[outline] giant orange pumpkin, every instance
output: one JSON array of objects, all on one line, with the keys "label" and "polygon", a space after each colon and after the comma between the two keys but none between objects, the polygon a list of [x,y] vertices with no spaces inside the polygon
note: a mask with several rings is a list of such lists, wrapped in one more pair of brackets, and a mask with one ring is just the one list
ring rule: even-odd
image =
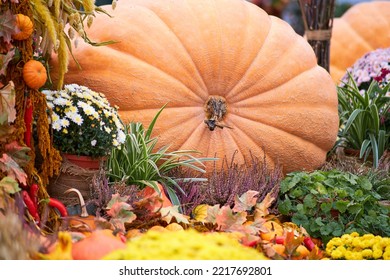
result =
[{"label": "giant orange pumpkin", "polygon": [[[276,17],[270,16],[258,7],[244,0],[175,0],[167,1],[145,0],[119,1],[114,11],[108,6],[102,7],[114,17],[98,15],[88,32],[90,39],[96,42],[116,40],[115,44],[98,47],[80,43],[73,51],[82,69],[72,62],[65,77],[65,83],[78,83],[104,93],[112,104],[118,105],[121,118],[124,122],[138,121],[148,125],[159,109],[167,104],[157,121],[154,132],[159,137],[158,146],[169,145],[171,150],[188,149],[198,150],[205,156],[231,159],[236,150],[240,153],[235,158],[240,164],[252,154],[262,158],[265,153],[271,167],[275,163],[283,164],[285,172],[304,169],[310,170],[324,163],[326,154],[335,142],[338,128],[337,97],[335,86],[329,74],[317,64],[315,55],[310,45],[285,22]],[[54,57],[52,75],[55,80],[57,64]]]},{"label": "giant orange pumpkin", "polygon": [[335,82],[339,83],[341,78],[345,75],[347,68],[352,66],[358,59],[368,52],[381,48],[386,48],[390,47],[390,1],[374,1],[360,3],[353,6],[339,18],[334,18],[330,50],[330,74]]}]

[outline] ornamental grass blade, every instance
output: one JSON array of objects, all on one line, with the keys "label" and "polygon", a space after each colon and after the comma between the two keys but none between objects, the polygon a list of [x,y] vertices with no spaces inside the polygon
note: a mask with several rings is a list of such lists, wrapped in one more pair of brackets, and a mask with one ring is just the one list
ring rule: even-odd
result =
[{"label": "ornamental grass blade", "polygon": [[354,122],[355,120],[359,115],[360,114],[364,112],[364,110],[360,109],[355,109],[350,116],[351,117],[349,117],[344,129],[344,133],[346,133]]},{"label": "ornamental grass blade", "polygon": [[369,137],[371,142],[372,151],[373,155],[373,167],[376,168],[378,167],[378,162],[379,158],[378,151],[378,146],[377,142],[373,133],[369,133]]},{"label": "ornamental grass blade", "polygon": [[167,106],[168,103],[166,103],[166,104],[162,106],[162,107],[157,113],[150,124],[147,130],[145,135],[145,139],[150,139],[150,137],[152,133],[154,126],[157,120],[157,119],[161,113],[163,109]]},{"label": "ornamental grass blade", "polygon": [[380,120],[379,113],[376,105],[375,104],[371,104],[369,107],[370,115],[374,128],[375,132],[375,135],[377,135],[379,134]]}]

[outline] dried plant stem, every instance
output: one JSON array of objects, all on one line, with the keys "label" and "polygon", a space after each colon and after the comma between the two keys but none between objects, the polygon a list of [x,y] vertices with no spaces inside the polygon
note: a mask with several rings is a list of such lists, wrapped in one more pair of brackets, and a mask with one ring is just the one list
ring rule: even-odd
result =
[{"label": "dried plant stem", "polygon": [[302,15],[305,31],[305,35],[309,43],[312,47],[317,57],[317,63],[329,72],[330,56],[329,57],[330,49],[330,42],[332,30],[335,4],[335,0],[299,0],[299,3]]}]

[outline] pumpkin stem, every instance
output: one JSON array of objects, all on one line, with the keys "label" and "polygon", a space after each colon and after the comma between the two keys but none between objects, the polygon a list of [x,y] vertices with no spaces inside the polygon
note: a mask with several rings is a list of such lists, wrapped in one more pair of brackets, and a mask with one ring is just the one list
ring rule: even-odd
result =
[{"label": "pumpkin stem", "polygon": [[78,189],[74,188],[70,188],[64,192],[64,194],[68,194],[69,193],[74,192],[78,195],[79,203],[81,208],[81,212],[80,217],[85,218],[89,216],[87,211],[85,202],[83,197],[81,193]]},{"label": "pumpkin stem", "polygon": [[211,131],[212,131],[217,127],[221,128],[222,129],[225,127],[232,129],[233,128],[229,126],[222,123],[221,122],[224,118],[227,112],[227,108],[226,99],[221,96],[211,95],[208,99],[204,106],[204,108],[206,115],[206,120],[204,121],[210,130]]}]

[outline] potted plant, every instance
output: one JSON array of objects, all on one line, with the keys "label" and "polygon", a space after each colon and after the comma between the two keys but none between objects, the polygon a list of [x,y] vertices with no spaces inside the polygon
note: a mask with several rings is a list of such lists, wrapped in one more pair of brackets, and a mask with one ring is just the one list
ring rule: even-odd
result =
[{"label": "potted plant", "polygon": [[63,162],[58,176],[55,176],[51,179],[47,189],[50,196],[55,197],[68,206],[77,204],[77,200],[69,198],[65,193],[69,188],[76,187],[79,189],[85,199],[89,197],[93,177],[96,175],[100,168],[104,167],[105,161],[110,154],[112,149],[120,146],[125,140],[124,127],[118,115],[118,108],[110,105],[104,94],[96,92],[84,86],[73,84],[68,84],[61,90],[42,90],[46,97],[49,110],[49,120],[51,127],[54,147],[60,151],[63,158]]},{"label": "potted plant", "polygon": [[339,140],[337,146],[353,149],[359,151],[359,157],[365,161],[372,157],[373,168],[376,168],[381,157],[390,146],[389,140],[390,128],[387,123],[390,115],[390,97],[386,95],[389,91],[390,83],[383,87],[375,80],[372,80],[367,90],[361,90],[351,76],[347,84],[338,87],[339,112],[340,118],[340,125]]},{"label": "potted plant", "polygon": [[[104,94],[96,92],[86,87],[75,84],[67,84],[63,90],[56,91],[48,90],[41,91],[45,94],[50,112],[51,127],[53,132],[53,139],[55,147],[67,158],[77,158],[86,160],[86,158],[99,159],[103,158],[110,154],[112,148],[117,147],[124,142],[125,136],[123,131],[124,127],[118,115],[118,108],[110,105]],[[82,167],[87,167],[84,162]]]}]

